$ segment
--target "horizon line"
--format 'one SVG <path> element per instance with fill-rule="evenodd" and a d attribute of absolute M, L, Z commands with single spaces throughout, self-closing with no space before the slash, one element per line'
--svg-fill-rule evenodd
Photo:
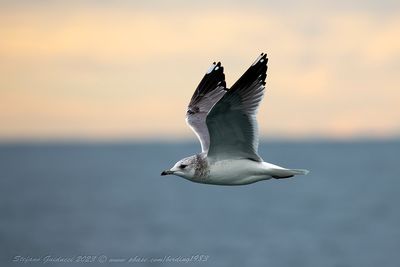
<path fill-rule="evenodd" d="M 0 145 L 25 144 L 130 144 L 128 143 L 137 144 L 141 144 L 158 143 L 162 144 L 175 143 L 184 143 L 189 144 L 200 143 L 196 138 L 164 138 L 156 137 L 142 138 L 144 137 L 136 138 L 133 137 L 129 138 L 99 138 L 77 137 L 62 138 L 58 137 L 48 138 L 0 138 Z M 259 143 L 288 142 L 300 143 L 327 142 L 345 143 L 348 142 L 394 142 L 400 141 L 400 135 L 395 136 L 358 136 L 344 137 L 322 136 L 315 136 L 292 138 L 294 137 L 280 137 L 276 136 L 272 137 L 260 137 Z"/>

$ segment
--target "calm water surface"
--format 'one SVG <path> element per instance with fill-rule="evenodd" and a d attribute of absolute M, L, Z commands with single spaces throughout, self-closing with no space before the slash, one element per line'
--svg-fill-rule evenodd
<path fill-rule="evenodd" d="M 114 262 L 113 266 L 283 266 L 322 266 L 353 267 L 400 266 L 400 234 L 400 141 L 385 142 L 273 142 L 260 144 L 260 153 L 266 161 L 292 168 L 305 168 L 311 170 L 310 175 L 282 180 L 273 180 L 240 187 L 218 186 L 195 184 L 174 176 L 161 177 L 159 173 L 183 157 L 196 153 L 199 148 L 197 144 L 173 144 L 163 143 L 73 144 L 0 144 L 0 266 L 43 266 L 43 262 L 33 263 L 12 262 L 16 256 L 38 258 L 42 261 L 45 256 L 76 259 L 80 255 L 96 255 L 95 263 L 50 263 L 56 266 L 105 266 L 98 262 L 100 254 L 107 257 L 106 261 L 120 259 L 127 261 Z M 186 263 L 181 260 L 205 254 L 207 261 Z M 150 262 L 168 256 L 180 261 L 173 263 Z M 140 263 L 125 262 L 136 257 L 148 260 Z"/>

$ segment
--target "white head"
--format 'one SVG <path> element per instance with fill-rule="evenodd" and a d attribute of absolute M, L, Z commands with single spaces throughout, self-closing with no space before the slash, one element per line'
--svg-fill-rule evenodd
<path fill-rule="evenodd" d="M 185 178 L 190 179 L 194 177 L 196 166 L 196 156 L 191 156 L 178 161 L 171 169 L 167 170 L 164 170 L 161 174 L 162 176 L 167 175 L 176 175 Z"/>

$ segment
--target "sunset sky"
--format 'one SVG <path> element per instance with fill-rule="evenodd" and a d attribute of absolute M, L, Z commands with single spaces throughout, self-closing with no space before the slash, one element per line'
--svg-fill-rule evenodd
<path fill-rule="evenodd" d="M 184 121 L 186 106 L 195 88 L 212 62 L 221 61 L 225 69 L 227 85 L 233 84 L 261 52 L 267 52 L 269 59 L 267 91 L 259 111 L 260 132 L 263 137 L 306 138 L 353 138 L 370 137 L 383 138 L 400 136 L 400 1 L 281 1 L 223 1 L 216 4 L 212 1 L 141 1 L 49 1 L 0 1 L 0 139 L 56 139 L 60 138 L 107 139 L 129 138 L 134 139 L 190 139 L 195 137 Z"/>

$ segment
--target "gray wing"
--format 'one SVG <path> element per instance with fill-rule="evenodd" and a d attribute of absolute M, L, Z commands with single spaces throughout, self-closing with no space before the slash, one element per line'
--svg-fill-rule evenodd
<path fill-rule="evenodd" d="M 257 161 L 263 161 L 257 153 L 258 147 L 258 130 L 256 116 L 259 104 L 262 99 L 264 93 L 267 68 L 267 61 L 266 54 L 262 53 L 253 64 L 220 100 L 212 109 L 206 119 L 206 123 L 210 134 L 210 145 L 207 157 L 215 159 L 246 158 Z"/>
<path fill-rule="evenodd" d="M 193 95 L 189 104 L 186 116 L 186 121 L 197 136 L 201 144 L 202 152 L 207 152 L 209 147 L 210 138 L 209 137 L 209 132 L 206 123 L 206 118 L 208 113 L 211 109 L 222 97 L 225 94 L 226 90 L 225 76 L 220 61 L 216 65 L 215 61 L 210 67 L 198 86 Z"/>

